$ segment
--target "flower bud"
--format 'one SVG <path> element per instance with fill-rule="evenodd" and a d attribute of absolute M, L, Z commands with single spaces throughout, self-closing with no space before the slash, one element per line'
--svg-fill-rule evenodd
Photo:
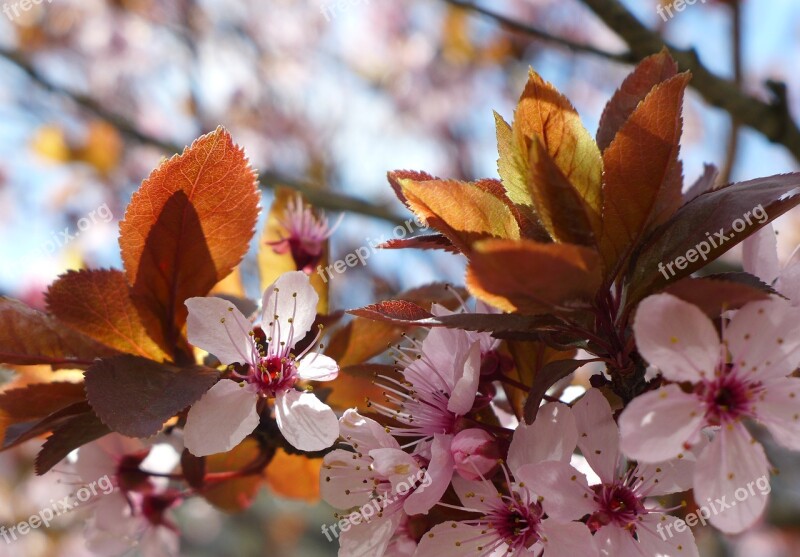
<path fill-rule="evenodd" d="M 460 432 L 453 438 L 451 449 L 455 464 L 455 468 L 461 477 L 468 480 L 477 481 L 482 477 L 488 479 L 493 475 L 499 464 L 500 452 L 497 442 L 492 435 L 483 429 L 471 428 Z"/>

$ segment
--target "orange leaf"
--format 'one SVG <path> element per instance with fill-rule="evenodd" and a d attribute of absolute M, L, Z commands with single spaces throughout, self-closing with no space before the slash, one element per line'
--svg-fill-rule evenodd
<path fill-rule="evenodd" d="M 239 478 L 223 481 L 201 492 L 203 497 L 216 507 L 226 512 L 234 513 L 244 510 L 251 506 L 265 480 L 264 476 L 255 474 Z M 252 438 L 246 438 L 243 442 L 227 453 L 214 454 L 206 457 L 205 470 L 207 474 L 217 473 L 232 472 L 244 469 L 260 457 L 262 449 L 258 441 Z"/>
<path fill-rule="evenodd" d="M 526 341 L 510 340 L 505 343 L 515 365 L 514 369 L 507 375 L 526 385 L 531 386 L 539 372 L 545 365 L 553 361 L 570 359 L 574 357 L 576 350 L 564 351 L 558 351 L 538 341 Z M 504 389 L 517 418 L 522 419 L 525 403 L 529 393 L 504 383 Z"/>
<path fill-rule="evenodd" d="M 180 342 L 180 332 L 185 323 L 187 312 L 183 302 L 189 297 L 205 295 L 239 263 L 246 252 L 257 218 L 260 195 L 256 186 L 256 176 L 240 148 L 234 144 L 227 130 L 219 129 L 198 139 L 180 155 L 174 156 L 156 169 L 133 196 L 120 227 L 120 248 L 127 278 L 132 287 L 133 298 L 149 332 L 162 348 L 171 353 Z"/>
<path fill-rule="evenodd" d="M 311 458 L 301 455 L 289 455 L 283 449 L 278 449 L 265 471 L 265 476 L 267 483 L 274 492 L 283 497 L 301 500 L 311 503 L 317 502 L 320 498 L 319 478 L 322 465 L 322 458 Z"/>
<path fill-rule="evenodd" d="M 421 220 L 446 235 L 454 245 L 464 252 L 469 252 L 473 243 L 479 240 L 494 237 L 499 238 L 520 239 L 519 226 L 511 210 L 505 202 L 483 187 L 478 184 L 447 180 L 436 180 L 421 182 L 404 179 L 400 180 L 403 196 L 407 199 L 408 205 Z"/>
<path fill-rule="evenodd" d="M 349 323 L 335 332 L 329 340 L 325 354 L 336 360 L 341 367 L 363 363 L 385 351 L 388 345 L 395 343 L 400 337 L 403 329 L 389 323 L 361 318 L 355 318 Z"/>
<path fill-rule="evenodd" d="M 593 299 L 601 283 L 600 259 L 596 251 L 584 247 L 567 244 L 543 244 L 528 240 L 516 242 L 505 240 L 486 240 L 475 245 L 467 272 L 467 287 L 473 295 L 503 310 L 528 314 L 535 314 L 562 309 L 579 301 L 588 301 Z"/>
<path fill-rule="evenodd" d="M 130 297 L 128 284 L 123 273 L 116 270 L 84 270 L 82 271 L 71 271 L 61 276 L 50 286 L 46 295 L 49 312 L 57 319 L 78 331 L 106 345 L 127 353 L 138 355 L 160 362 L 167 356 L 148 335 L 142 323 Z"/>
<path fill-rule="evenodd" d="M 603 154 L 605 173 L 603 217 L 603 233 L 601 237 L 601 251 L 609 277 L 614 277 L 637 243 L 647 231 L 669 218 L 681 204 L 682 173 L 678 156 L 682 122 L 681 114 L 684 92 L 690 78 L 689 73 L 682 73 L 655 87 L 635 110 Z"/>

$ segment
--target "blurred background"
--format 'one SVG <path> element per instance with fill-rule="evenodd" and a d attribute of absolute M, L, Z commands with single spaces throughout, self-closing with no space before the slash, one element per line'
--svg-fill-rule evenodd
<path fill-rule="evenodd" d="M 265 209 L 271 203 L 273 187 L 282 185 L 301 190 L 333 219 L 346 212 L 332 243 L 332 261 L 361 246 L 392 238 L 394 226 L 408 218 L 385 181 L 387 170 L 411 169 L 463 180 L 497 176 L 493 109 L 509 120 L 531 65 L 571 99 L 593 134 L 604 105 L 631 67 L 598 56 L 572 53 L 562 47 L 502 28 L 495 20 L 438 0 L 0 0 L 0 293 L 41 308 L 45 286 L 66 268 L 120 266 L 116 228 L 131 194 L 159 161 L 220 124 L 226 126 L 262 175 Z M 727 1 L 698 0 L 670 18 L 659 17 L 657 0 L 628 0 L 623 3 L 651 28 L 660 30 L 673 45 L 696 48 L 704 64 L 718 74 L 738 80 L 748 93 L 769 100 L 768 80 L 786 83 L 789 108 L 800 115 L 800 5 L 795 0 Z M 250 511 L 224 515 L 199 499 L 185 504 L 179 515 L 185 538 L 182 554 L 189 556 L 335 556 L 338 546 L 320 533 L 320 525 L 333 522 L 332 509 L 316 502 L 313 487 L 295 500 L 266 487 Z M 737 130 L 728 113 L 709 107 L 692 91 L 686 102 L 683 153 L 687 186 L 701 174 L 704 162 L 715 163 L 731 181 L 798 170 L 798 162 L 782 147 L 747 129 Z M 437 279 L 461 283 L 463 264 L 452 255 L 385 251 L 330 281 L 333 309 L 352 308 Z M 735 539 L 723 540 L 708 531 L 697 531 L 703 556 L 800 556 L 800 468 L 796 459 L 768 445 L 771 461 L 782 470 L 773 483 L 773 498 L 767 522 Z M 483 6 L 548 33 L 617 53 L 625 44 L 577 0 L 484 0 Z M 12 524 L 43 506 L 60 491 L 69 492 L 69 476 L 56 471 L 43 478 L 31 477 L 35 443 L 0 455 L 0 524 Z M 86 556 L 80 532 L 86 516 L 77 511 L 11 545 L 0 543 L 0 557 Z M 800 220 L 790 215 L 778 222 L 781 252 L 787 257 L 800 241 Z M 249 295 L 258 296 L 255 255 L 251 253 L 242 266 Z M 16 371 L 0 369 L 0 381 L 10 380 Z M 25 380 L 35 380 L 41 370 L 28 370 Z"/>

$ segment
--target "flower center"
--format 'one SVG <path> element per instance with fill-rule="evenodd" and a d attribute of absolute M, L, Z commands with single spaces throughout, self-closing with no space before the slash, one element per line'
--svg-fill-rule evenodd
<path fill-rule="evenodd" d="M 507 504 L 495 510 L 489 518 L 492 526 L 500 538 L 504 540 L 511 550 L 518 551 L 529 547 L 541 539 L 539 533 L 543 512 L 541 504 L 537 502 L 529 503 L 523 501 L 516 493 L 513 498 L 508 498 Z"/>
<path fill-rule="evenodd" d="M 744 416 L 749 416 L 752 412 L 751 401 L 760 387 L 756 384 L 747 383 L 732 373 L 726 373 L 705 386 L 704 397 L 707 418 L 711 424 L 718 425 L 732 422 Z"/>
<path fill-rule="evenodd" d="M 291 388 L 295 383 L 297 379 L 297 372 L 294 359 L 290 357 L 283 357 L 275 355 L 261 358 L 257 366 L 251 368 L 248 378 L 248 382 L 257 386 L 260 393 L 273 398 L 277 393 Z"/>
<path fill-rule="evenodd" d="M 620 527 L 633 529 L 638 516 L 646 511 L 640 500 L 631 488 L 620 484 L 600 484 L 592 487 L 595 492 L 595 499 L 600 509 L 591 515 L 587 524 L 594 533 L 601 527 L 612 523 Z"/>

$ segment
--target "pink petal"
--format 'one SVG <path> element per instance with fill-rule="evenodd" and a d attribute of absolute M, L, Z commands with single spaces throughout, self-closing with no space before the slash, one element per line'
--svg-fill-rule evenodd
<path fill-rule="evenodd" d="M 399 444 L 393 436 L 386 432 L 386 427 L 372 419 L 361 416 L 355 409 L 347 409 L 339 421 L 340 433 L 343 438 L 353 445 L 355 449 L 364 454 L 375 448 L 399 448 Z"/>
<path fill-rule="evenodd" d="M 454 468 L 454 461 L 450 448 L 452 437 L 448 435 L 442 435 L 436 434 L 431 448 L 432 457 L 427 470 L 427 474 L 423 482 L 406 500 L 404 504 L 404 510 L 408 515 L 426 514 L 442 497 L 450 484 Z"/>
<path fill-rule="evenodd" d="M 339 536 L 340 548 L 338 553 L 339 557 L 374 557 L 384 554 L 403 517 L 402 512 L 384 513 L 382 517 L 377 516 L 367 521 L 361 521 L 357 525 L 348 521 L 347 530 L 343 530 Z"/>
<path fill-rule="evenodd" d="M 604 526 L 597 531 L 594 537 L 601 556 L 606 557 L 644 557 L 638 543 L 627 529 L 612 524 Z"/>
<path fill-rule="evenodd" d="M 494 545 L 495 539 L 489 535 L 484 535 L 484 527 L 480 525 L 470 525 L 460 522 L 449 521 L 437 525 L 421 537 L 415 557 L 472 557 L 486 555 L 485 548 Z M 497 555 L 505 555 L 505 551 L 499 551 Z M 500 549 L 505 549 L 505 544 L 501 544 Z"/>
<path fill-rule="evenodd" d="M 399 483 L 405 483 L 408 491 L 409 481 L 413 483 L 417 478 L 421 476 L 421 470 L 413 456 L 398 448 L 381 448 L 370 450 L 369 455 L 373 460 L 373 470 L 381 477 L 389 480 L 395 490 Z"/>
<path fill-rule="evenodd" d="M 797 306 L 800 302 L 800 262 L 795 262 L 787 265 L 782 271 L 774 285 L 776 290 L 791 300 L 793 306 Z M 800 251 L 796 251 L 795 254 L 800 254 Z"/>
<path fill-rule="evenodd" d="M 515 430 L 509 450 L 507 462 L 513 474 L 525 464 L 551 460 L 569 462 L 576 446 L 578 435 L 574 417 L 571 410 L 567 405 L 559 403 L 548 403 L 539 408 L 536 420 L 530 425 L 523 423 Z"/>
<path fill-rule="evenodd" d="M 743 267 L 745 271 L 758 277 L 767 284 L 771 285 L 780 274 L 780 265 L 777 250 L 777 239 L 772 225 L 768 224 L 758 231 L 743 241 L 742 246 Z"/>
<path fill-rule="evenodd" d="M 549 461 L 536 464 L 523 465 L 516 473 L 516 479 L 524 484 L 526 488 L 536 495 L 542 498 L 541 502 L 544 510 L 548 515 L 559 521 L 570 521 L 578 519 L 597 510 L 597 505 L 585 477 L 568 464 L 556 461 Z"/>
<path fill-rule="evenodd" d="M 589 530 L 584 524 L 575 522 L 558 522 L 551 518 L 542 521 L 541 528 L 544 540 L 545 555 L 549 557 L 597 557 L 599 553 L 592 535 Z"/>
<path fill-rule="evenodd" d="M 185 300 L 185 304 L 188 309 L 187 330 L 187 337 L 190 343 L 214 355 L 224 365 L 235 363 L 253 363 L 253 357 L 254 345 L 249 333 L 252 329 L 252 325 L 238 309 L 230 302 L 221 298 L 211 297 L 196 297 Z"/>
<path fill-rule="evenodd" d="M 590 389 L 585 394 L 572 408 L 578 433 L 577 443 L 583 455 L 595 473 L 605 482 L 611 482 L 617 478 L 617 468 L 619 464 L 619 430 L 613 416 L 609 403 L 600 391 L 596 389 Z"/>
<path fill-rule="evenodd" d="M 644 394 L 636 398 L 625 408 L 620 417 L 619 424 L 621 435 L 621 450 L 629 457 L 640 462 L 657 463 L 674 458 L 686 451 L 684 443 L 696 441 L 699 432 L 705 422 L 703 403 L 694 395 L 684 393 L 679 386 L 673 384 Z"/>
<path fill-rule="evenodd" d="M 757 417 L 768 429 L 778 443 L 791 450 L 800 450 L 800 379 L 790 377 L 786 378 L 774 379 L 764 385 L 764 393 L 758 397 L 755 403 L 755 413 Z"/>
<path fill-rule="evenodd" d="M 496 488 L 492 482 L 488 481 L 473 481 L 467 480 L 455 474 L 451 481 L 453 487 L 462 505 L 466 508 L 476 512 L 488 512 L 491 508 L 490 504 L 497 500 L 500 496 Z"/>
<path fill-rule="evenodd" d="M 313 393 L 301 392 L 292 389 L 278 393 L 275 399 L 275 415 L 278 426 L 285 439 L 296 448 L 303 451 L 317 451 L 330 447 L 337 439 L 339 435 L 339 424 L 335 414 L 329 406 L 321 402 Z"/>
<path fill-rule="evenodd" d="M 227 452 L 235 447 L 259 425 L 259 416 L 256 408 L 257 402 L 257 395 L 249 389 L 234 381 L 227 379 L 222 379 L 213 386 L 189 411 L 184 429 L 184 445 L 195 457 Z"/>
<path fill-rule="evenodd" d="M 743 372 L 762 381 L 774 378 L 787 376 L 800 365 L 800 313 L 785 300 L 774 298 L 768 301 L 754 302 L 748 304 L 736 312 L 725 332 L 725 339 L 728 344 L 733 360 Z"/>
<path fill-rule="evenodd" d="M 308 275 L 301 271 L 291 271 L 283 274 L 272 284 L 265 289 L 262 301 L 262 326 L 269 337 L 271 329 L 270 325 L 278 315 L 277 322 L 279 326 L 274 329 L 274 336 L 285 342 L 291 347 L 308 333 L 316 318 L 319 296 L 311 285 Z"/>
<path fill-rule="evenodd" d="M 651 364 L 659 368 L 665 377 L 671 380 L 697 382 L 703 377 L 711 377 L 718 363 L 720 355 L 720 343 L 716 330 L 708 317 L 697 307 L 668 294 L 659 294 L 647 298 L 639 304 L 633 326 L 637 346 L 642 356 Z"/>
<path fill-rule="evenodd" d="M 457 371 L 458 378 L 457 379 L 447 406 L 448 410 L 458 416 L 466 415 L 471 409 L 477 394 L 480 377 L 481 359 L 480 342 L 475 342 L 469 348 L 461 365 L 461 372 Z"/>
<path fill-rule="evenodd" d="M 300 360 L 297 365 L 297 369 L 299 377 L 304 380 L 323 381 L 329 381 L 335 379 L 338 375 L 339 367 L 336 361 L 329 357 L 318 353 L 314 353 L 308 355 Z"/>
<path fill-rule="evenodd" d="M 137 454 L 149 451 L 149 447 L 145 446 L 140 440 L 126 437 L 116 433 L 111 433 L 96 441 L 83 446 L 79 450 L 76 465 L 76 472 L 83 481 L 88 482 L 94 481 L 105 476 L 112 478 L 117 474 L 119 459 L 126 455 Z"/>
<path fill-rule="evenodd" d="M 372 478 L 376 475 L 369 468 L 372 459 L 357 456 L 354 452 L 338 449 L 329 453 L 324 457 L 323 464 L 320 474 L 320 491 L 322 499 L 330 505 L 338 509 L 347 509 L 365 504 L 371 499 L 372 487 Z"/>
<path fill-rule="evenodd" d="M 667 524 L 674 524 L 677 518 L 659 513 L 651 513 L 644 516 L 637 526 L 636 530 L 642 554 L 667 557 L 700 557 L 691 529 L 687 527 L 681 532 L 677 532 L 674 527 L 666 531 Z"/>
<path fill-rule="evenodd" d="M 693 451 L 684 451 L 683 458 L 671 460 L 655 464 L 647 464 L 639 463 L 638 474 L 642 479 L 642 483 L 637 492 L 644 496 L 659 496 L 686 491 L 692 488 L 696 458 Z"/>
<path fill-rule="evenodd" d="M 700 455 L 696 466 L 694 482 L 695 498 L 698 505 L 707 506 L 712 510 L 709 522 L 724 532 L 731 534 L 739 533 L 750 527 L 761 517 L 767 504 L 769 488 L 769 464 L 761 444 L 754 441 L 744 426 L 740 423 L 721 427 L 716 437 Z M 726 508 L 724 503 L 730 504 L 730 508 Z"/>

